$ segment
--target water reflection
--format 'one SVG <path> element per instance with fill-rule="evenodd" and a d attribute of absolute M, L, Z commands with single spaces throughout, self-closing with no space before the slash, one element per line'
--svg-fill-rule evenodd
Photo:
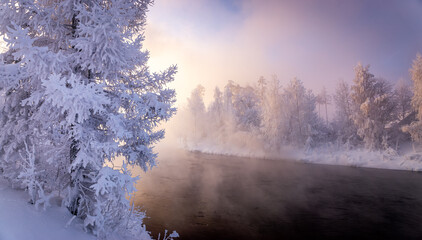
<path fill-rule="evenodd" d="M 150 218 L 145 221 L 147 228 L 155 236 L 166 229 L 175 230 L 181 235 L 181 239 L 305 239 L 312 238 L 339 239 L 422 239 L 422 175 L 414 172 L 395 171 L 306 164 L 289 161 L 238 158 L 174 151 L 160 155 L 160 166 L 142 176 L 138 189 L 136 203 L 142 205 Z"/>

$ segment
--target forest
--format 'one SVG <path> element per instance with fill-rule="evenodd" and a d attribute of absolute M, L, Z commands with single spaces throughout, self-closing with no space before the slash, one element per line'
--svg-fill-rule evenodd
<path fill-rule="evenodd" d="M 246 151 L 258 151 L 279 154 L 287 148 L 292 147 L 309 151 L 329 145 L 339 150 L 364 149 L 375 151 L 385 151 L 398 154 L 404 144 L 412 142 L 414 147 L 420 142 L 422 100 L 420 95 L 422 83 L 422 57 L 418 54 L 411 67 L 410 72 L 413 84 L 401 80 L 394 85 L 388 81 L 373 75 L 370 70 L 370 66 L 365 66 L 359 63 L 354 68 L 354 75 L 352 85 L 345 81 L 338 81 L 334 95 L 329 95 L 324 86 L 321 92 L 316 94 L 311 90 L 306 88 L 300 79 L 294 78 L 283 86 L 280 79 L 274 74 L 269 80 L 261 76 L 256 83 L 251 86 L 241 86 L 233 81 L 228 81 L 223 90 L 215 88 L 212 102 L 206 107 L 203 99 L 205 88 L 199 85 L 193 90 L 184 113 L 190 120 L 192 126 L 188 132 L 179 133 L 183 145 L 194 150 L 201 151 L 201 147 L 226 146 L 237 147 Z M 336 111 L 331 120 L 328 119 L 327 105 L 334 104 Z"/>

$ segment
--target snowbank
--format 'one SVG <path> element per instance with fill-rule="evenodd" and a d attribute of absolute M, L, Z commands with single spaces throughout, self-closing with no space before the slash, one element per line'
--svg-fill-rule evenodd
<path fill-rule="evenodd" d="M 281 159 L 290 159 L 310 163 L 319 164 L 338 165 L 373 168 L 399 170 L 422 171 L 422 151 L 415 152 L 409 150 L 399 154 L 394 149 L 389 149 L 386 151 L 371 151 L 363 149 L 353 149 L 347 150 L 332 146 L 316 148 L 308 150 L 303 150 L 292 147 L 285 147 L 275 153 L 267 152 L 258 149 L 239 146 L 222 145 L 220 144 L 216 145 L 205 142 L 188 143 L 184 142 L 183 148 L 188 151 L 201 153 L 222 155 L 244 157 Z"/>
<path fill-rule="evenodd" d="M 83 231 L 83 223 L 78 219 L 74 219 L 69 225 L 68 223 L 72 216 L 66 209 L 53 202 L 52 206 L 46 210 L 38 210 L 32 205 L 28 203 L 28 196 L 26 192 L 9 188 L 7 182 L 0 178 L 0 240 L 45 240 L 49 239 L 56 240 L 93 240 L 97 238 Z"/>
<path fill-rule="evenodd" d="M 416 153 L 412 152 L 400 155 L 393 150 L 385 151 L 371 151 L 362 149 L 346 150 L 338 150 L 327 148 L 318 148 L 303 154 L 300 160 L 306 162 L 318 164 L 340 165 L 360 167 L 401 170 L 422 171 L 422 153 L 418 152 Z"/>

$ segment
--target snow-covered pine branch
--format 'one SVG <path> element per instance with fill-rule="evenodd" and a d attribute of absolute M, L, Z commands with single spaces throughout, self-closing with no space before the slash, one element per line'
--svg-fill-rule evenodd
<path fill-rule="evenodd" d="M 109 170 L 103 166 L 121 156 L 126 165 L 136 165 L 146 170 L 155 165 L 156 154 L 152 150 L 152 145 L 164 137 L 164 131 L 157 128 L 160 123 L 169 119 L 174 113 L 175 92 L 165 86 L 174 79 L 177 69 L 175 65 L 159 73 L 151 73 L 147 67 L 148 51 L 142 49 L 146 12 L 153 1 L 143 0 L 76 1 L 72 0 L 57 1 L 43 0 L 38 1 L 16 0 L 12 1 L 0 1 L 0 33 L 8 44 L 8 51 L 2 54 L 0 66 L 0 89 L 3 93 L 0 108 L 0 167 L 8 178 L 16 182 L 21 169 L 14 163 L 22 160 L 18 153 L 25 151 L 25 140 L 30 139 L 37 152 L 37 163 L 45 172 L 37 176 L 43 188 L 39 195 L 48 196 L 49 192 L 58 191 L 64 194 L 65 202 L 70 211 L 86 221 L 92 231 L 99 234 L 106 230 L 114 231 L 122 225 L 116 222 L 99 220 L 100 218 L 109 219 L 119 210 L 104 207 L 104 197 L 128 194 L 135 189 L 127 187 L 121 192 L 109 187 L 103 194 L 98 194 L 95 189 L 101 179 L 110 179 L 111 182 L 133 184 L 133 180 L 124 169 Z M 125 197 L 116 197 L 112 203 L 124 213 L 128 207 Z M 96 219 L 93 225 L 91 219 Z"/>
<path fill-rule="evenodd" d="M 25 148 L 25 152 L 23 155 L 20 151 L 19 155 L 21 156 L 22 164 L 22 171 L 19 173 L 18 178 L 22 179 L 22 183 L 27 191 L 30 197 L 30 203 L 34 204 L 37 200 L 37 188 L 39 187 L 39 183 L 37 178 L 39 178 L 39 171 L 37 171 L 35 164 L 35 148 L 33 144 L 31 150 L 29 149 L 26 141 L 24 142 Z"/>

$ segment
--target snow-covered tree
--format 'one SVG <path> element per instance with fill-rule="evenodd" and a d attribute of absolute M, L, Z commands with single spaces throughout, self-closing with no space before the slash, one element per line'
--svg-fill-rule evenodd
<path fill-rule="evenodd" d="M 24 153 L 20 153 L 22 160 L 22 170 L 19 175 L 18 178 L 22 179 L 23 181 L 22 182 L 29 194 L 31 203 L 35 203 L 37 200 L 37 196 L 36 191 L 38 187 L 37 184 L 39 184 L 38 177 L 39 173 L 37 167 L 36 169 L 35 156 L 35 149 L 33 145 L 31 151 L 26 142 L 25 143 L 25 151 Z"/>
<path fill-rule="evenodd" d="M 417 120 L 413 122 L 409 125 L 403 128 L 403 130 L 411 134 L 412 139 L 416 142 L 422 143 L 422 55 L 418 53 L 415 60 L 414 59 L 412 67 L 410 70 L 411 77 L 413 82 L 413 96 L 411 101 L 412 109 L 416 112 L 416 116 Z"/>
<path fill-rule="evenodd" d="M 279 79 L 277 76 L 273 75 L 270 81 L 267 83 L 264 78 L 260 78 L 258 83 L 262 91 L 263 96 L 261 102 L 261 133 L 266 147 L 272 150 L 280 148 L 283 140 L 282 131 L 282 119 L 283 115 L 282 100 L 282 87 Z"/>
<path fill-rule="evenodd" d="M 164 131 L 156 128 L 159 123 L 168 119 L 174 114 L 174 91 L 165 87 L 172 80 L 177 68 L 173 66 L 160 73 L 150 73 L 147 66 L 148 52 L 142 50 L 146 11 L 153 1 L 145 0 L 76 1 L 72 0 L 55 1 L 47 0 L 32 1 L 24 0 L 9 1 L 0 1 L 0 35 L 5 36 L 9 50 L 1 56 L 3 60 L 0 64 L 0 89 L 2 93 L 0 116 L 0 168 L 7 169 L 9 179 L 17 179 L 19 167 L 15 164 L 19 159 L 18 153 L 24 151 L 26 141 L 39 152 L 38 158 L 50 177 L 42 179 L 49 190 L 64 190 L 66 205 L 71 212 L 85 220 L 85 226 L 99 236 L 115 231 L 123 217 L 108 221 L 119 209 L 123 212 L 128 211 L 128 200 L 124 196 L 134 189 L 127 187 L 135 182 L 123 168 L 111 171 L 105 165 L 114 161 L 118 157 L 122 157 L 125 165 L 132 166 L 136 165 L 145 170 L 155 165 L 156 154 L 152 150 L 152 145 L 164 136 Z M 59 187 L 56 179 L 61 179 Z M 113 182 L 117 187 L 110 187 Z M 105 204 L 104 198 L 110 199 Z M 111 204 L 117 208 L 111 209 Z"/>
<path fill-rule="evenodd" d="M 215 125 L 216 123 L 217 128 L 222 126 L 221 125 L 223 120 L 223 107 L 224 109 L 223 96 L 221 91 L 217 86 L 214 91 L 214 99 L 208 109 L 208 114 L 212 116 L 215 120 Z"/>
<path fill-rule="evenodd" d="M 321 91 L 317 96 L 316 98 L 316 102 L 319 106 L 319 109 L 321 105 L 325 106 L 325 115 L 326 123 L 328 126 L 328 113 L 327 104 L 328 106 L 331 102 L 331 97 L 327 92 L 326 88 L 324 86 Z M 320 109 L 319 110 L 319 114 L 321 118 L 321 116 Z"/>
<path fill-rule="evenodd" d="M 346 81 L 342 81 L 338 83 L 335 94 L 333 97 L 336 107 L 336 117 L 334 123 L 335 127 L 339 140 L 343 143 L 350 143 L 355 144 L 357 139 L 357 131 L 354 124 L 352 120 L 352 101 L 351 97 L 350 88 Z"/>
<path fill-rule="evenodd" d="M 384 147 L 389 136 L 386 128 L 388 123 L 393 121 L 395 105 L 390 84 L 384 80 L 375 78 L 374 75 L 369 72 L 369 66 L 364 67 L 359 63 L 355 68 L 355 72 L 354 85 L 351 86 L 352 90 L 351 95 L 353 106 L 353 112 L 352 119 L 357 128 L 358 135 L 362 138 L 367 148 L 372 149 L 378 149 Z"/>
<path fill-rule="evenodd" d="M 236 95 L 240 88 L 240 86 L 233 81 L 231 80 L 230 79 L 226 85 L 225 85 L 223 94 L 224 108 L 224 109 L 227 114 L 233 114 L 233 103 Z"/>
<path fill-rule="evenodd" d="M 307 139 L 315 136 L 320 133 L 315 132 L 317 124 L 319 124 L 318 117 L 315 111 L 316 105 L 316 98 L 312 92 L 304 87 L 302 81 L 296 78 L 294 78 L 284 90 L 283 97 L 283 112 L 286 126 L 284 127 L 283 136 L 291 143 L 296 143 L 302 145 L 311 140 Z"/>
<path fill-rule="evenodd" d="M 236 131 L 236 122 L 234 110 L 234 106 L 235 97 L 237 94 L 240 88 L 240 86 L 230 79 L 226 85 L 225 85 L 223 94 L 224 118 L 225 123 L 225 127 L 223 135 L 225 138 L 227 134 L 230 134 Z"/>
<path fill-rule="evenodd" d="M 189 97 L 188 100 L 188 107 L 192 112 L 200 114 L 204 114 L 205 112 L 205 105 L 203 100 L 204 92 L 205 94 L 205 89 L 202 85 L 198 85 L 191 93 L 190 99 Z"/>
<path fill-rule="evenodd" d="M 224 111 L 224 105 L 223 94 L 217 86 L 214 90 L 214 98 L 210 105 L 209 105 L 208 109 L 206 113 L 205 119 L 202 120 L 202 127 L 204 131 L 207 131 L 207 138 L 219 142 L 225 141 L 222 139 L 221 133 L 225 127 L 225 117 L 226 115 Z"/>
<path fill-rule="evenodd" d="M 393 93 L 395 108 L 394 117 L 393 121 L 389 125 L 388 132 L 391 145 L 397 150 L 402 142 L 407 142 L 411 140 L 411 136 L 409 132 L 403 131 L 410 124 L 415 120 L 416 115 L 412 108 L 411 103 L 412 96 L 411 85 L 403 79 L 400 79 L 396 84 Z"/>
<path fill-rule="evenodd" d="M 407 83 L 404 79 L 400 79 L 397 83 L 394 89 L 394 92 L 395 102 L 397 106 L 396 109 L 396 113 L 398 120 L 402 120 L 411 112 L 412 108 L 411 103 L 413 94 L 412 93 L 411 87 L 409 83 Z"/>
<path fill-rule="evenodd" d="M 258 79 L 258 83 L 256 89 L 257 89 L 257 93 L 260 98 L 261 102 L 263 101 L 267 86 L 267 80 L 262 76 Z M 275 77 L 274 75 L 273 78 Z"/>
<path fill-rule="evenodd" d="M 258 129 L 261 123 L 260 114 L 259 102 L 259 98 L 256 94 L 254 89 L 251 87 L 243 87 L 245 88 L 240 88 L 236 95 L 235 95 L 233 104 L 235 119 L 236 117 L 236 124 L 239 129 L 246 131 L 250 131 L 253 129 Z"/>
<path fill-rule="evenodd" d="M 190 98 L 186 99 L 188 100 L 188 106 L 189 112 L 192 116 L 193 126 L 193 136 L 195 140 L 199 137 L 202 137 L 203 128 L 202 127 L 203 121 L 205 118 L 205 105 L 203 100 L 204 92 L 205 94 L 205 89 L 202 85 L 198 85 L 191 93 L 191 94 Z"/>

